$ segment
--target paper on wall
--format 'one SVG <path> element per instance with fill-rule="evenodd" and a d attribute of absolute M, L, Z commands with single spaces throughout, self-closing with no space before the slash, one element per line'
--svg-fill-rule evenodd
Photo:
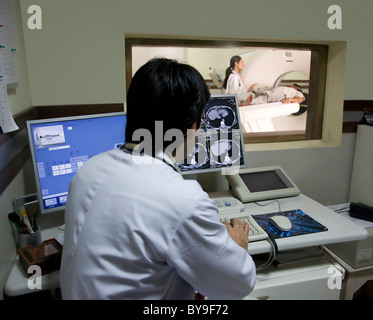
<path fill-rule="evenodd" d="M 7 85 L 6 76 L 0 76 L 0 125 L 3 132 L 3 133 L 7 133 L 13 131 L 18 130 L 19 128 L 15 122 L 10 110 L 7 93 Z"/>
<path fill-rule="evenodd" d="M 0 126 L 4 134 L 5 133 L 14 131 L 19 129 L 13 118 L 10 108 L 7 92 L 7 85 L 15 85 L 18 81 L 17 59 L 18 51 L 18 43 L 16 19 L 15 0 L 0 0 Z"/>

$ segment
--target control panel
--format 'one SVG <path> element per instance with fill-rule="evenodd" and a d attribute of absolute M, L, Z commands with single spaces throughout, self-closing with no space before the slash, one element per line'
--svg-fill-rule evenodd
<path fill-rule="evenodd" d="M 220 198 L 215 198 L 213 199 L 215 202 L 217 206 L 219 214 L 228 213 L 234 213 L 243 212 L 244 210 L 244 205 L 238 200 L 232 197 L 218 197 Z"/>

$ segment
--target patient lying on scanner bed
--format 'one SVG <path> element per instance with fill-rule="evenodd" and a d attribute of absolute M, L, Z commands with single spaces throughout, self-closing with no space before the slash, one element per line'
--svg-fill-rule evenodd
<path fill-rule="evenodd" d="M 269 103 L 275 102 L 290 103 L 299 103 L 299 104 L 305 100 L 305 96 L 303 95 L 301 87 L 294 83 L 291 87 L 279 86 L 281 87 L 268 87 L 253 89 L 252 94 L 246 103 L 253 105 Z"/>

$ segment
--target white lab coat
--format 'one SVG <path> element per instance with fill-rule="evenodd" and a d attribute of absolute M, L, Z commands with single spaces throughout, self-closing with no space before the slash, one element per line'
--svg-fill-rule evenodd
<path fill-rule="evenodd" d="M 65 214 L 65 232 L 63 254 L 60 273 L 61 289 L 63 299 L 192 299 L 195 290 L 213 299 L 238 299 L 250 293 L 255 285 L 255 266 L 249 254 L 229 237 L 225 227 L 218 219 L 216 206 L 202 189 L 197 182 L 183 179 L 173 168 L 161 161 L 147 156 L 136 158 L 152 162 L 151 164 L 135 164 L 131 154 L 119 150 L 112 150 L 92 158 L 83 165 L 73 179 L 70 188 Z"/>
<path fill-rule="evenodd" d="M 242 103 L 252 94 L 252 92 L 248 92 L 244 82 L 240 75 L 234 71 L 232 71 L 228 78 L 226 89 L 226 93 L 236 94 L 239 101 Z"/>

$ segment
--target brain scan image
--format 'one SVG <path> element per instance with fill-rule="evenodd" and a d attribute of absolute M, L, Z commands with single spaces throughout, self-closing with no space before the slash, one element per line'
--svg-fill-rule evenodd
<path fill-rule="evenodd" d="M 206 129 L 224 130 L 233 128 L 237 123 L 237 118 L 235 113 L 231 107 L 222 105 L 217 106 L 213 106 L 208 109 L 205 113 L 206 125 Z"/>

